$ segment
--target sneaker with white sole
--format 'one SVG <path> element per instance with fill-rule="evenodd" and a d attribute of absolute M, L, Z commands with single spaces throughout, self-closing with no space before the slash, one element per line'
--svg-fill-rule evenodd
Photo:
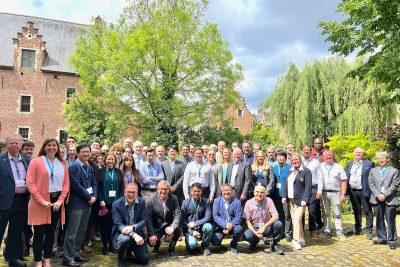
<path fill-rule="evenodd" d="M 203 251 L 203 255 L 206 256 L 212 255 L 211 254 L 211 253 L 209 249 L 210 248 L 205 248 Z"/>
<path fill-rule="evenodd" d="M 300 243 L 294 240 L 292 240 L 292 246 L 294 250 L 301 250 L 302 248 L 300 244 L 298 244 Z"/>
<path fill-rule="evenodd" d="M 346 239 L 345 235 L 343 233 L 340 233 L 336 235 L 338 236 L 340 241 L 345 241 Z"/>

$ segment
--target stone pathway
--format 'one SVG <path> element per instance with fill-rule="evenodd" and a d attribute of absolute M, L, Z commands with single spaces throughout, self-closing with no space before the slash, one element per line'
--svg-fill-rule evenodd
<path fill-rule="evenodd" d="M 183 267 L 228 266 L 300 266 L 304 267 L 313 266 L 400 266 L 400 246 L 395 250 L 389 249 L 388 245 L 372 245 L 371 241 L 366 239 L 364 235 L 360 236 L 348 236 L 346 241 L 341 241 L 335 236 L 331 238 L 325 238 L 321 237 L 316 240 L 311 239 L 309 235 L 306 236 L 306 247 L 299 251 L 293 251 L 290 244 L 282 239 L 281 244 L 285 251 L 285 256 L 280 256 L 270 252 L 261 242 L 256 252 L 250 252 L 248 249 L 248 242 L 239 242 L 238 255 L 232 255 L 227 249 L 229 245 L 229 240 L 224 240 L 222 250 L 211 248 L 212 256 L 203 256 L 200 251 L 195 255 L 188 255 L 185 250 L 184 241 L 178 243 L 176 249 L 176 257 L 173 259 L 168 256 L 167 251 L 167 243 L 163 244 L 158 255 L 151 255 L 149 266 L 179 266 Z M 112 254 L 107 256 L 101 255 L 101 243 L 95 243 L 95 252 L 87 255 L 90 259 L 89 263 L 81 266 L 117 266 L 116 256 Z M 352 229 L 352 220 L 351 216 L 346 216 L 344 227 L 348 230 Z M 61 266 L 61 258 L 51 260 L 54 266 Z M 27 257 L 28 266 L 34 266 L 32 257 Z M 1 256 L 0 262 L 0 266 L 8 266 Z M 400 230 L 400 216 L 397 216 L 397 229 Z M 136 266 L 132 264 L 130 266 Z"/>

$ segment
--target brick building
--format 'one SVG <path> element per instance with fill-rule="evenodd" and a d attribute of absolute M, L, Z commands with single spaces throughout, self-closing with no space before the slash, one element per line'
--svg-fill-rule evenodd
<path fill-rule="evenodd" d="M 232 107 L 227 110 L 226 115 L 232 118 L 233 120 L 233 128 L 238 130 L 242 135 L 250 134 L 253 129 L 255 118 L 255 116 L 251 113 L 247 107 L 245 100 L 245 98 L 241 98 L 240 101 L 239 106 L 235 107 Z"/>
<path fill-rule="evenodd" d="M 0 13 L 0 98 L 1 102 L 0 123 L 0 142 L 4 144 L 5 137 L 13 133 L 19 133 L 24 139 L 33 141 L 38 148 L 46 138 L 56 138 L 62 141 L 65 136 L 65 130 L 66 124 L 62 117 L 63 105 L 73 93 L 80 89 L 79 78 L 68 63 L 69 57 L 73 50 L 73 45 L 78 33 L 77 29 L 85 25 L 61 21 L 4 13 Z"/>

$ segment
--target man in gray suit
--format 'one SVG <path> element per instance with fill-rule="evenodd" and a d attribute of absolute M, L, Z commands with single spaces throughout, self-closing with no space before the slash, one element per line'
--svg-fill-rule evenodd
<path fill-rule="evenodd" d="M 389 157 L 386 152 L 378 152 L 376 156 L 379 165 L 371 170 L 368 177 L 369 185 L 372 193 L 369 201 L 373 204 L 376 216 L 376 229 L 378 240 L 374 240 L 373 244 L 384 244 L 388 243 L 391 249 L 396 249 L 397 243 L 397 235 L 395 217 L 396 219 L 396 205 L 398 204 L 397 189 L 400 182 L 400 178 L 398 170 L 388 165 Z M 386 232 L 385 222 L 384 221 L 386 217 L 387 227 L 388 231 Z"/>
<path fill-rule="evenodd" d="M 185 168 L 185 164 L 181 160 L 177 159 L 178 152 L 178 147 L 174 145 L 168 148 L 168 155 L 169 159 L 164 161 L 161 163 L 164 176 L 168 182 L 171 186 L 171 193 L 177 196 L 180 205 L 184 199 L 183 194 L 182 185 L 183 181 L 183 177 Z"/>
<path fill-rule="evenodd" d="M 233 151 L 233 160 L 228 164 L 227 177 L 228 183 L 232 185 L 233 196 L 241 200 L 243 206 L 248 197 L 252 174 L 250 165 L 244 160 L 242 156 L 243 154 L 241 148 L 235 148 Z"/>

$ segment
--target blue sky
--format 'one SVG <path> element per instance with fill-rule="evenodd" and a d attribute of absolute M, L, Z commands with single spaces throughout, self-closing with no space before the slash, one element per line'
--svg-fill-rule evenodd
<path fill-rule="evenodd" d="M 341 15 L 335 12 L 340 0 L 211 0 L 207 14 L 208 20 L 219 24 L 224 39 L 230 43 L 230 48 L 236 61 L 243 65 L 244 71 L 244 80 L 237 87 L 252 112 L 256 112 L 261 102 L 267 98 L 273 90 L 278 78 L 285 69 L 287 63 L 292 62 L 301 67 L 306 60 L 310 61 L 332 56 L 328 50 L 329 44 L 324 42 L 325 37 L 320 35 L 320 30 L 316 26 L 320 21 L 333 20 L 341 20 Z M 116 22 L 123 8 L 126 4 L 126 0 L 0 0 L 0 11 L 69 21 L 88 24 L 91 18 L 99 15 L 112 22 Z"/>

